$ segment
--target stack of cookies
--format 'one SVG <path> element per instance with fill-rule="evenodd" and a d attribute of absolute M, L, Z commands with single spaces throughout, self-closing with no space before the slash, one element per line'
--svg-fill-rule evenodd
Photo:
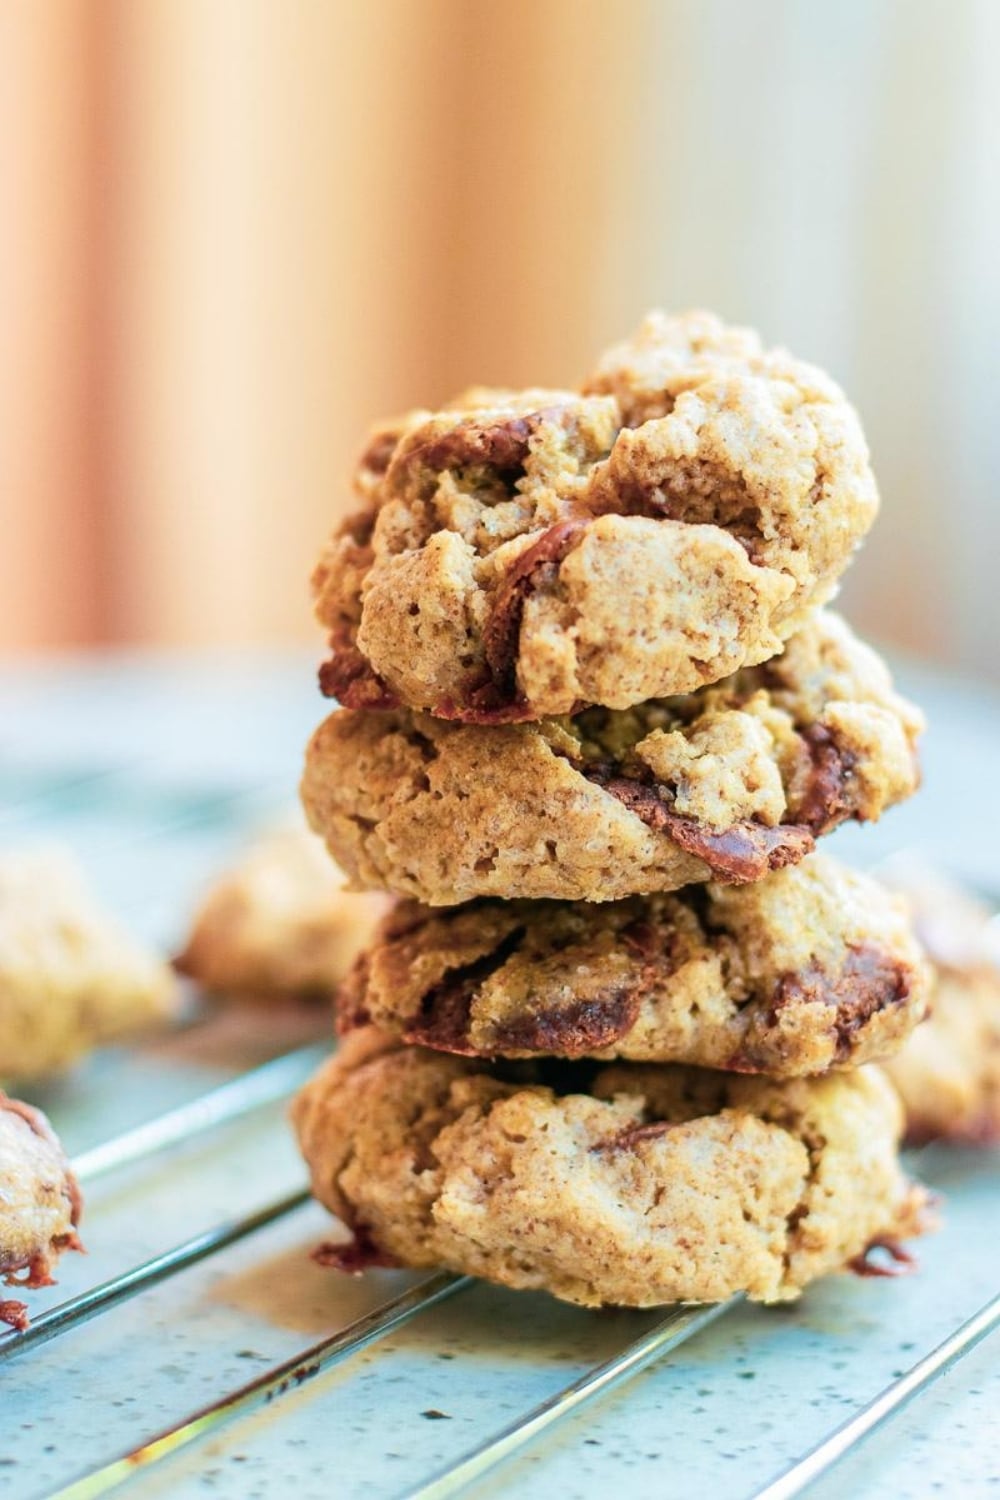
<path fill-rule="evenodd" d="M 871 820 L 916 789 L 920 714 L 894 692 L 885 664 L 825 607 L 877 511 L 877 492 L 857 414 L 825 374 L 708 315 L 649 316 L 634 339 L 608 352 L 577 391 L 473 389 L 439 412 L 418 411 L 376 430 L 356 473 L 361 507 L 335 534 L 316 571 L 318 611 L 334 650 L 320 681 L 341 705 L 312 737 L 301 791 L 309 820 L 354 882 L 401 896 L 338 995 L 341 1049 L 296 1101 L 295 1120 L 316 1193 L 352 1233 L 325 1256 L 337 1265 L 443 1266 L 591 1305 L 792 1298 L 807 1282 L 921 1230 L 927 1198 L 899 1169 L 900 1103 L 874 1061 L 895 1052 L 927 1010 L 929 975 L 895 896 L 815 851 L 817 839 L 847 819 Z"/>

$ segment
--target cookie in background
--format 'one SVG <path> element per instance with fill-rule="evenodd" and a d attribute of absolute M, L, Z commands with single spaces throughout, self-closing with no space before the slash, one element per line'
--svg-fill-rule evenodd
<path fill-rule="evenodd" d="M 176 1014 L 180 992 L 166 962 L 143 946 L 97 903 L 71 854 L 57 845 L 8 851 L 0 856 L 0 1080 L 37 1078 L 64 1071 L 95 1047 L 138 1034 L 167 1022 Z"/>
<path fill-rule="evenodd" d="M 196 912 L 184 948 L 174 960 L 175 969 L 210 994 L 243 999 L 330 999 L 390 904 L 384 895 L 346 890 L 347 879 L 324 850 L 322 841 L 304 828 L 291 826 L 261 834 L 209 889 Z"/>
<path fill-rule="evenodd" d="M 1000 1144 L 1000 947 L 993 913 L 966 890 L 939 871 L 899 858 L 880 868 L 880 878 L 906 897 L 918 936 L 932 964 L 934 978 L 930 1017 L 912 1033 L 904 1048 L 885 1067 L 902 1097 L 907 1117 L 907 1139 L 914 1144 L 937 1138 L 975 1145 Z"/>

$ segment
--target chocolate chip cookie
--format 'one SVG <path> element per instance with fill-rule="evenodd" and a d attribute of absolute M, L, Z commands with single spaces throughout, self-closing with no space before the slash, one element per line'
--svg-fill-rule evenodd
<path fill-rule="evenodd" d="M 574 717 L 516 725 L 461 725 L 406 711 L 337 711 L 316 731 L 307 753 L 302 795 L 308 818 L 343 869 L 360 885 L 386 888 L 433 905 L 451 905 L 480 895 L 603 901 L 710 880 L 747 883 L 804 858 L 818 837 L 847 819 L 870 820 L 915 790 L 919 777 L 915 747 L 923 723 L 919 712 L 893 691 L 887 668 L 834 614 L 820 611 L 810 618 L 778 657 L 699 692 L 620 711 L 593 708 Z"/>
<path fill-rule="evenodd" d="M 580 390 L 473 390 L 437 413 L 417 412 L 377 428 L 359 464 L 356 485 L 361 507 L 336 531 L 315 572 L 316 614 L 329 633 L 334 655 L 322 674 L 323 689 L 350 708 L 404 706 L 474 723 L 526 720 L 574 712 L 583 703 L 619 709 L 697 689 L 774 655 L 816 606 L 826 603 L 877 513 L 877 492 L 859 419 L 839 388 L 824 373 L 780 350 L 766 350 L 753 331 L 727 327 L 708 313 L 650 316 L 632 340 L 606 354 Z"/>
<path fill-rule="evenodd" d="M 682 1300 L 714 1302 L 739 1291 L 763 1303 L 792 1299 L 817 1276 L 846 1267 L 874 1242 L 919 1233 L 925 1222 L 927 1196 L 901 1173 L 896 1151 L 902 1120 L 898 1097 L 876 1068 L 819 1079 L 778 1082 L 694 1069 L 623 1064 L 599 1069 L 581 1064 L 510 1064 L 505 1070 L 412 1047 L 399 1049 L 369 1030 L 354 1034 L 297 1099 L 293 1115 L 316 1195 L 351 1230 L 353 1242 L 324 1249 L 325 1260 L 352 1270 L 371 1263 L 448 1267 L 518 1288 L 544 1289 L 575 1304 L 648 1306 Z"/>
<path fill-rule="evenodd" d="M 816 854 L 800 864 L 747 887 L 712 885 L 606 904 L 483 900 L 443 912 L 403 902 L 387 919 L 341 989 L 337 1007 L 342 1032 L 371 1022 L 410 1043 L 468 1056 L 553 1056 L 667 1062 L 785 1077 L 849 1068 L 895 1052 L 926 1013 L 931 978 L 899 902 L 874 881 Z"/>

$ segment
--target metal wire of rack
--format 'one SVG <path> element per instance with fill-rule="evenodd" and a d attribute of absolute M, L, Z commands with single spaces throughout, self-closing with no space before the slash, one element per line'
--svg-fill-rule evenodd
<path fill-rule="evenodd" d="M 281 1401 L 320 1373 L 357 1356 L 410 1321 L 471 1290 L 471 1279 L 442 1273 L 417 1282 L 322 1339 L 271 1365 L 253 1379 L 222 1393 L 178 1421 L 98 1463 L 47 1495 L 82 1499 L 111 1492 L 186 1447 L 211 1441 L 224 1425 L 237 1424 L 262 1407 Z M 538 1404 L 524 1410 L 421 1481 L 399 1490 L 414 1500 L 443 1500 L 485 1477 L 585 1405 L 646 1368 L 733 1311 L 740 1299 L 717 1306 L 670 1308 L 646 1330 Z M 281 1055 L 76 1157 L 78 1175 L 89 1183 L 147 1163 L 170 1151 L 191 1148 L 209 1134 L 289 1097 L 315 1064 L 320 1048 L 306 1047 Z M 40 1313 L 26 1332 L 11 1332 L 0 1339 L 0 1376 L 35 1350 L 239 1243 L 252 1241 L 265 1228 L 296 1213 L 308 1200 L 306 1189 L 300 1184 L 249 1213 L 219 1220 L 214 1225 Z M 785 1500 L 804 1491 L 1000 1325 L 1000 1297 L 994 1297 L 931 1351 L 897 1374 L 878 1395 L 752 1494 L 755 1500 Z M 44 816 L 48 799 L 36 790 L 30 819 Z"/>

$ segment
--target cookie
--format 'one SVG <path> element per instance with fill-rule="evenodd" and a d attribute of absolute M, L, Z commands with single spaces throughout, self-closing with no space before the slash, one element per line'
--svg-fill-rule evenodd
<path fill-rule="evenodd" d="M 875 1243 L 920 1232 L 927 1196 L 903 1178 L 896 1154 L 902 1111 L 892 1087 L 876 1069 L 783 1082 L 678 1067 L 625 1064 L 596 1069 L 582 1064 L 514 1064 L 502 1069 L 417 1048 L 394 1048 L 375 1032 L 356 1032 L 297 1099 L 293 1115 L 315 1194 L 353 1233 L 353 1244 L 327 1247 L 323 1258 L 351 1270 L 372 1263 L 446 1267 L 518 1288 L 545 1289 L 562 1299 L 586 1305 L 649 1306 L 683 1300 L 714 1302 L 739 1291 L 763 1303 L 789 1300 L 817 1276 L 846 1267 Z"/>
<path fill-rule="evenodd" d="M 329 998 L 371 936 L 377 921 L 387 908 L 386 899 L 378 894 L 347 892 L 343 875 L 329 858 L 320 840 L 304 829 L 290 828 L 264 835 L 211 888 L 195 916 L 185 947 L 175 960 L 175 968 L 211 993 L 248 998 Z"/>
<path fill-rule="evenodd" d="M 886 666 L 833 613 L 817 612 L 776 659 L 691 695 L 653 702 L 622 712 L 593 708 L 573 718 L 504 726 L 460 725 L 404 711 L 337 711 L 317 730 L 308 749 L 301 796 L 310 822 L 354 881 L 441 906 L 481 895 L 603 901 L 710 880 L 750 882 L 806 856 L 819 836 L 847 819 L 870 820 L 914 791 L 919 780 L 915 749 L 922 722 L 919 712 L 893 692 Z"/>
<path fill-rule="evenodd" d="M 417 412 L 376 430 L 360 462 L 355 486 L 362 503 L 329 542 L 314 575 L 317 617 L 329 632 L 334 655 L 320 676 L 325 692 L 352 708 L 405 706 L 471 722 L 527 720 L 570 713 L 586 703 L 617 709 L 692 691 L 773 656 L 813 609 L 827 601 L 878 511 L 877 492 L 859 419 L 839 388 L 825 374 L 782 351 L 767 351 L 751 330 L 728 328 L 709 313 L 650 316 L 632 341 L 606 354 L 580 391 L 476 389 L 437 413 Z"/>
<path fill-rule="evenodd" d="M 60 1145 L 43 1113 L 0 1093 L 0 1278 L 9 1285 L 33 1288 L 52 1284 L 52 1267 L 65 1250 L 81 1248 L 76 1231 L 83 1205 L 77 1184 Z M 21 1329 L 27 1326 L 27 1311 L 22 1301 L 0 1300 L 0 1322 Z"/>
<path fill-rule="evenodd" d="M 387 919 L 339 992 L 338 1011 L 342 1031 L 372 1022 L 406 1041 L 453 1053 L 487 1058 L 543 1055 L 673 1063 L 789 1078 L 855 1066 L 896 1052 L 926 1012 L 931 979 L 899 902 L 872 880 L 818 855 L 752 886 L 709 886 L 603 904 L 484 900 L 441 912 L 404 902 Z"/>
<path fill-rule="evenodd" d="M 177 988 L 168 966 L 139 946 L 91 897 L 75 864 L 58 849 L 11 851 L 0 856 L 0 1079 L 40 1076 L 65 1069 L 91 1048 L 136 1032 L 166 1018 L 173 1012 Z"/>
<path fill-rule="evenodd" d="M 911 905 L 917 933 L 931 961 L 934 974 L 930 1015 L 886 1067 L 906 1107 L 907 1138 L 915 1144 L 938 1138 L 977 1145 L 1000 1143 L 1000 952 L 988 929 L 991 913 L 950 880 L 927 871 L 902 873 L 899 866 L 889 878 L 902 890 Z"/>

